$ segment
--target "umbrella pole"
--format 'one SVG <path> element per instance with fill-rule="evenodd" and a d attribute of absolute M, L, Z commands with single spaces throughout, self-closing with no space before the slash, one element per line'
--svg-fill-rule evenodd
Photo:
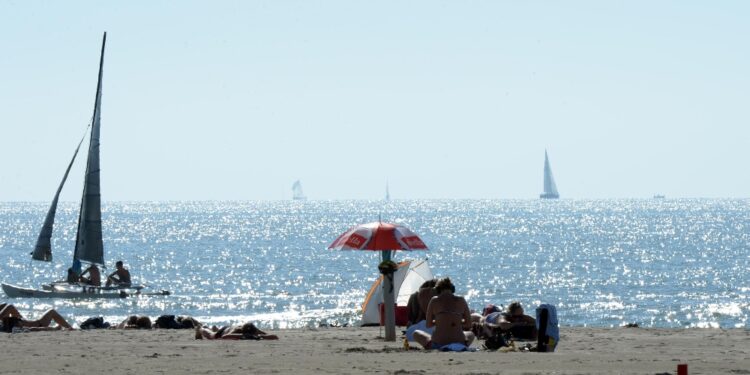
<path fill-rule="evenodd" d="M 383 276 L 383 281 L 384 311 L 385 315 L 385 341 L 396 341 L 395 316 L 395 312 L 394 308 L 395 304 L 395 300 L 393 284 L 393 274 Z M 385 261 L 391 260 L 391 251 L 381 251 L 382 255 L 382 260 Z"/>

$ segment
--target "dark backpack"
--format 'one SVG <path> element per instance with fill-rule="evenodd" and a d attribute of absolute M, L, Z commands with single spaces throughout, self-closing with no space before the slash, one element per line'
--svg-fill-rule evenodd
<path fill-rule="evenodd" d="M 166 329 L 182 329 L 183 327 L 181 323 L 177 322 L 175 315 L 161 315 L 156 319 L 155 326 L 159 328 Z"/>
<path fill-rule="evenodd" d="M 102 329 L 107 328 L 111 325 L 110 324 L 104 321 L 102 317 L 91 317 L 80 324 L 80 328 L 85 330 L 90 329 Z"/>

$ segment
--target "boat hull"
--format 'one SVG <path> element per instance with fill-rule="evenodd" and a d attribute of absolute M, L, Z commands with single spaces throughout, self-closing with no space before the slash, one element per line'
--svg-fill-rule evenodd
<path fill-rule="evenodd" d="M 540 199 L 557 199 L 559 198 L 559 194 L 549 193 L 543 193 L 541 194 L 540 195 Z"/>
<path fill-rule="evenodd" d="M 138 291 L 129 292 L 121 289 L 117 290 L 109 290 L 101 288 L 88 287 L 55 288 L 45 290 L 26 288 L 4 283 L 2 283 L 2 289 L 8 298 L 56 298 L 73 299 L 77 298 L 88 299 L 113 299 L 130 297 L 135 296 L 150 296 L 169 295 L 169 291 L 162 291 L 154 293 L 142 293 Z"/>

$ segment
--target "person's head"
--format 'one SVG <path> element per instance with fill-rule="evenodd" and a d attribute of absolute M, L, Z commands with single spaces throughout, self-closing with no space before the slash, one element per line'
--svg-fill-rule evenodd
<path fill-rule="evenodd" d="M 67 271 L 68 275 L 72 275 L 76 273 L 75 272 L 72 267 L 70 269 L 69 267 Z"/>
<path fill-rule="evenodd" d="M 455 291 L 455 287 L 449 277 L 445 277 L 437 281 L 435 286 L 435 290 L 437 294 L 441 294 L 445 291 L 449 291 L 452 293 L 456 292 Z"/>
<path fill-rule="evenodd" d="M 507 309 L 507 313 L 512 316 L 520 316 L 524 314 L 524 310 L 520 302 L 516 301 L 514 301 L 509 305 Z"/>
<path fill-rule="evenodd" d="M 150 329 L 152 326 L 152 324 L 149 317 L 147 316 L 140 316 L 142 317 L 137 317 L 137 319 L 135 325 L 137 328 L 144 329 Z"/>
<path fill-rule="evenodd" d="M 138 316 L 134 315 L 133 316 L 129 316 L 126 324 L 130 326 L 134 326 L 137 324 Z"/>
<path fill-rule="evenodd" d="M 493 304 L 489 304 L 485 306 L 482 313 L 482 316 L 486 316 L 492 313 L 499 312 L 501 311 L 499 307 Z"/>
<path fill-rule="evenodd" d="M 121 260 L 116 262 L 116 268 L 118 269 L 122 269 L 123 267 L 123 263 Z"/>
<path fill-rule="evenodd" d="M 184 328 L 194 328 L 200 326 L 200 322 L 199 324 L 194 318 L 186 316 L 177 316 L 176 321 Z"/>
<path fill-rule="evenodd" d="M 267 334 L 263 331 L 262 331 L 256 327 L 253 323 L 249 322 L 242 325 L 242 334 L 246 336 L 256 336 L 260 334 Z"/>
<path fill-rule="evenodd" d="M 434 288 L 436 284 L 437 280 L 433 279 L 431 279 L 426 281 L 421 284 L 420 289 L 430 288 Z"/>

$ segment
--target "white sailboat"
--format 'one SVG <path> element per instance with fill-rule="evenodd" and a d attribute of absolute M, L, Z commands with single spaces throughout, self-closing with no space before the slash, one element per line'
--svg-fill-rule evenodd
<path fill-rule="evenodd" d="M 390 198 L 389 187 L 388 181 L 386 182 L 385 197 L 385 201 L 390 201 L 391 197 Z"/>
<path fill-rule="evenodd" d="M 72 266 L 79 274 L 81 262 L 104 266 L 104 250 L 102 236 L 99 151 L 100 143 L 102 80 L 106 35 L 105 31 L 103 38 L 94 108 L 90 129 L 90 138 L 81 204 Z M 2 283 L 2 289 L 8 297 L 59 298 L 119 298 L 141 293 L 142 285 L 132 286 L 127 288 L 111 287 L 101 287 L 62 282 L 55 282 L 43 286 L 41 290 L 23 287 Z M 51 239 L 59 196 L 83 140 L 78 145 L 54 197 L 37 240 L 31 259 L 41 261 L 52 261 Z M 169 293 L 162 291 L 154 294 L 160 295 Z"/>
<path fill-rule="evenodd" d="M 307 198 L 304 194 L 302 188 L 302 186 L 300 180 L 296 180 L 292 186 L 293 196 L 293 200 L 306 200 Z"/>
<path fill-rule="evenodd" d="M 548 157 L 546 149 L 545 151 L 544 174 L 543 189 L 543 193 L 539 195 L 541 199 L 558 199 L 559 195 L 552 172 Z"/>

